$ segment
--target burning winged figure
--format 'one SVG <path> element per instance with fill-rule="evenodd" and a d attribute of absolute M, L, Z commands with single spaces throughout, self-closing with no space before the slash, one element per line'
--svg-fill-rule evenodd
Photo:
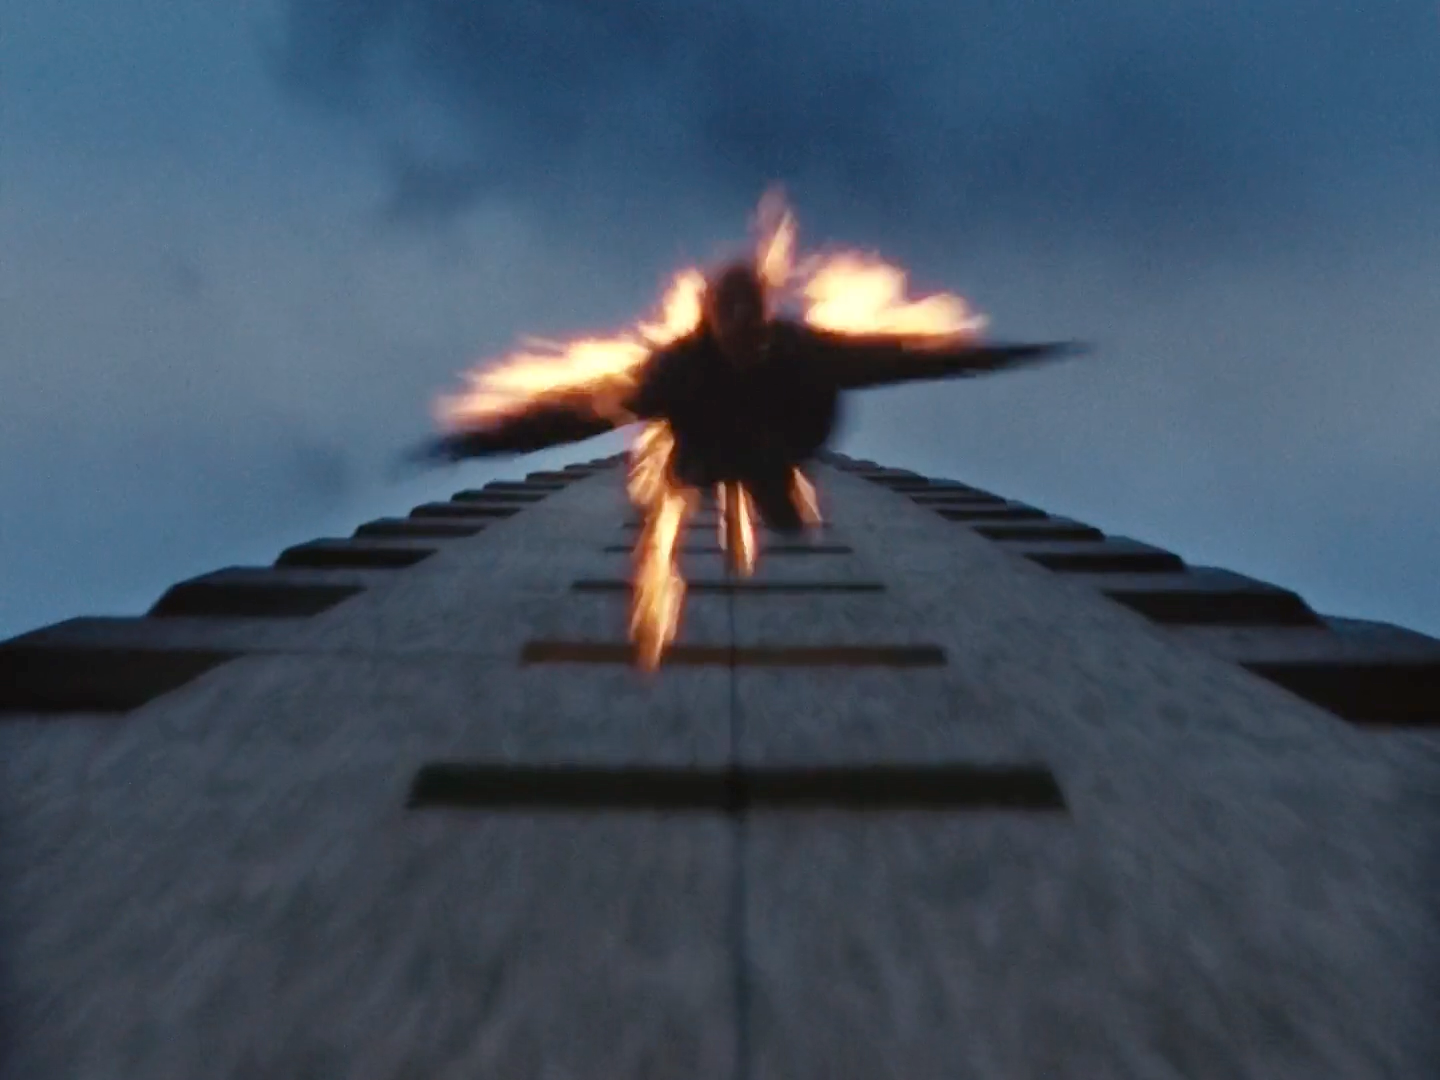
<path fill-rule="evenodd" d="M 755 518 L 774 531 L 790 534 L 821 523 L 816 493 L 801 468 L 824 449 L 837 425 L 841 397 L 846 392 L 912 381 L 970 376 L 999 371 L 1074 351 L 1066 344 L 994 345 L 976 340 L 984 324 L 958 297 L 943 294 L 912 301 L 905 296 L 904 273 L 873 257 L 841 253 L 795 262 L 795 221 L 776 194 L 761 203 L 755 254 L 708 277 L 693 269 L 676 275 L 658 318 L 620 336 L 555 345 L 542 343 L 471 374 L 469 391 L 442 401 L 441 418 L 451 432 L 427 445 L 419 455 L 430 462 L 528 452 L 594 437 L 630 423 L 642 426 L 632 446 L 628 491 L 644 520 L 636 546 L 631 631 L 640 665 L 652 670 L 677 632 L 685 588 L 677 560 L 677 539 L 705 490 L 715 493 L 721 544 L 738 574 L 750 575 L 756 555 Z M 786 302 L 796 302 L 797 314 L 785 314 Z"/>

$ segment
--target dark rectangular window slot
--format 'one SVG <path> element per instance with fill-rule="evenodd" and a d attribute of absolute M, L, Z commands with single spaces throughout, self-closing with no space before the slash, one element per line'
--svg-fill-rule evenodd
<path fill-rule="evenodd" d="M 816 646 L 747 646 L 741 647 L 679 644 L 670 646 L 661 663 L 672 666 L 746 666 L 770 668 L 845 667 L 923 668 L 945 666 L 945 652 L 937 646 L 911 645 L 883 646 L 842 645 Z M 636 652 L 628 642 L 537 641 L 525 644 L 521 657 L 521 663 L 633 664 Z"/>
<path fill-rule="evenodd" d="M 910 498 L 918 505 L 963 509 L 974 507 L 981 508 L 989 506 L 1003 505 L 1007 502 L 1001 497 L 986 493 L 957 491 L 953 494 L 933 494 L 915 495 Z"/>
<path fill-rule="evenodd" d="M 717 580 L 691 580 L 686 583 L 687 593 L 700 594 L 713 593 L 830 594 L 875 593 L 885 591 L 883 583 L 870 581 L 762 581 L 741 579 L 735 581 Z M 629 593 L 633 583 L 622 579 L 584 579 L 573 582 L 573 591 L 592 593 Z"/>
<path fill-rule="evenodd" d="M 0 713 L 62 714 L 67 713 L 126 713 L 186 684 L 240 654 L 206 650 L 167 650 L 25 644 L 23 640 L 0 645 Z"/>
<path fill-rule="evenodd" d="M 521 508 L 516 506 L 490 505 L 477 503 L 438 502 L 418 505 L 409 514 L 413 518 L 505 519 L 515 515 Z"/>
<path fill-rule="evenodd" d="M 278 567 L 325 569 L 402 569 L 415 565 L 435 554 L 435 549 L 355 542 L 342 539 L 327 539 L 294 546 L 283 551 L 274 564 Z"/>
<path fill-rule="evenodd" d="M 319 614 L 360 593 L 361 586 L 246 581 L 208 580 L 202 578 L 178 584 L 166 592 L 146 614 L 151 617 L 298 618 Z"/>
<path fill-rule="evenodd" d="M 1016 509 L 1016 505 L 999 498 L 969 498 L 961 500 L 913 500 L 917 505 L 945 516 L 953 512 L 959 514 L 974 512 L 982 515 Z"/>
<path fill-rule="evenodd" d="M 1103 532 L 1096 527 L 1055 519 L 998 523 L 977 523 L 972 526 L 975 532 L 988 539 L 995 541 L 1030 541 L 1037 542 L 1060 541 L 1102 541 L 1105 537 Z"/>
<path fill-rule="evenodd" d="M 383 518 L 362 524 L 354 532 L 355 538 L 436 539 L 456 539 L 475 536 L 484 530 L 484 524 L 479 522 L 449 521 L 441 519 Z"/>
<path fill-rule="evenodd" d="M 837 810 L 870 812 L 943 811 L 996 811 L 1065 812 L 1064 796 L 1050 771 L 1034 766 L 990 767 L 971 765 L 887 765 L 844 767 L 716 769 L 648 767 L 522 766 L 499 764 L 438 763 L 422 767 L 413 780 L 406 804 L 411 808 L 460 808 L 499 811 L 594 811 L 743 813 L 754 810 Z"/>
<path fill-rule="evenodd" d="M 838 544 L 793 544 L 778 543 L 760 546 L 759 551 L 761 559 L 771 556 L 835 555 L 848 555 L 854 553 L 853 548 Z M 681 549 L 682 555 L 720 555 L 726 552 L 716 544 L 686 546 Z M 634 552 L 634 545 L 608 545 L 603 548 L 604 553 L 615 554 L 629 554 Z"/>
<path fill-rule="evenodd" d="M 568 485 L 564 482 L 534 482 L 528 481 L 493 481 L 484 485 L 484 491 L 499 493 L 514 493 L 525 494 L 536 493 L 551 494 L 563 491 Z"/>
<path fill-rule="evenodd" d="M 1282 626 L 1317 626 L 1322 621 L 1297 594 L 1281 589 L 1185 590 L 1102 589 L 1106 596 L 1158 623 L 1175 625 Z"/>
<path fill-rule="evenodd" d="M 1352 723 L 1385 727 L 1440 727 L 1440 659 L 1399 659 L 1392 661 L 1343 662 L 1244 662 L 1245 669 Z"/>
<path fill-rule="evenodd" d="M 929 481 L 930 491 L 943 492 L 955 491 L 982 494 L 989 494 L 989 493 L 965 483 L 947 478 L 931 477 Z"/>
<path fill-rule="evenodd" d="M 966 523 L 980 522 L 1036 521 L 1048 519 L 1048 515 L 1037 508 L 1004 504 L 998 504 L 992 507 L 977 506 L 961 509 L 937 508 L 936 512 L 942 517 L 950 521 Z"/>
<path fill-rule="evenodd" d="M 564 491 L 568 485 L 562 484 L 527 484 L 511 486 L 498 486 L 494 484 L 488 484 L 479 489 L 471 489 L 472 493 L 488 499 L 501 499 L 518 502 L 530 502 L 539 501 Z"/>
<path fill-rule="evenodd" d="M 1183 570 L 1185 565 L 1177 554 L 1156 549 L 1135 551 L 1119 548 L 1110 551 L 1100 546 L 1093 550 L 1022 552 L 1028 559 L 1052 571 L 1084 573 L 1157 573 Z"/>
<path fill-rule="evenodd" d="M 484 503 L 489 502 L 501 505 L 512 504 L 528 504 L 537 503 L 549 497 L 547 492 L 491 491 L 483 489 L 465 489 L 454 494 L 450 500 L 456 502 L 475 502 Z"/>

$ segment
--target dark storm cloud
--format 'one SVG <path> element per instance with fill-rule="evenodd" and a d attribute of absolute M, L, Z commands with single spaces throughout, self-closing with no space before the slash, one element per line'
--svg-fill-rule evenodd
<path fill-rule="evenodd" d="M 1271 0 L 1218 10 L 1197 0 L 1157 4 L 1126 0 L 1090 4 L 867 2 L 838 6 L 807 0 L 699 5 L 660 0 L 599 4 L 546 0 L 514 4 L 433 0 L 291 0 L 279 64 L 291 89 L 386 125 L 401 101 L 422 102 L 446 118 L 452 137 L 397 160 L 394 214 L 419 219 L 453 212 L 490 193 L 544 204 L 562 192 L 671 194 L 694 185 L 729 204 L 746 201 L 773 179 L 789 182 L 822 219 L 831 212 L 890 229 L 918 210 L 948 227 L 1021 219 L 1117 232 L 1167 227 L 1192 240 L 1266 224 L 1301 223 L 1335 174 L 1437 163 L 1440 145 L 1433 119 L 1440 83 L 1432 57 L 1440 20 L 1432 3 L 1414 0 L 1305 9 Z"/>

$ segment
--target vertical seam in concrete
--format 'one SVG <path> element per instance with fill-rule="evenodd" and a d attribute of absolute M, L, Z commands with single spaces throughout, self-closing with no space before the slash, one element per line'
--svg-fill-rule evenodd
<path fill-rule="evenodd" d="M 734 863 L 731 886 L 731 913 L 730 940 L 735 1018 L 735 1080 L 749 1080 L 751 1072 L 750 1005 L 748 923 L 747 830 L 740 771 L 743 736 L 738 695 L 736 592 L 729 589 L 727 600 L 729 640 L 729 773 L 732 843 Z M 731 582 L 734 572 L 730 559 L 723 556 L 726 584 Z"/>

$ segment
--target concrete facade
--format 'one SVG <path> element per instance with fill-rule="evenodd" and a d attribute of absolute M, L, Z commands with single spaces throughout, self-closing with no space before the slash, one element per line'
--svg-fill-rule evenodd
<path fill-rule="evenodd" d="M 1245 1078 L 1421 1079 L 1439 1075 L 1440 642 L 1400 629 L 1321 618 L 1296 595 L 958 484 L 833 456 L 816 476 L 831 526 L 812 544 L 764 548 L 753 585 L 730 590 L 710 531 L 689 534 L 691 594 L 678 650 L 654 679 L 629 669 L 624 644 L 629 540 L 621 470 L 610 460 L 475 491 L 284 552 L 274 568 L 236 568 L 175 586 L 146 618 L 73 620 L 0 645 L 0 910 L 6 1075 L 22 1078 L 675 1078 L 714 1080 Z"/>

